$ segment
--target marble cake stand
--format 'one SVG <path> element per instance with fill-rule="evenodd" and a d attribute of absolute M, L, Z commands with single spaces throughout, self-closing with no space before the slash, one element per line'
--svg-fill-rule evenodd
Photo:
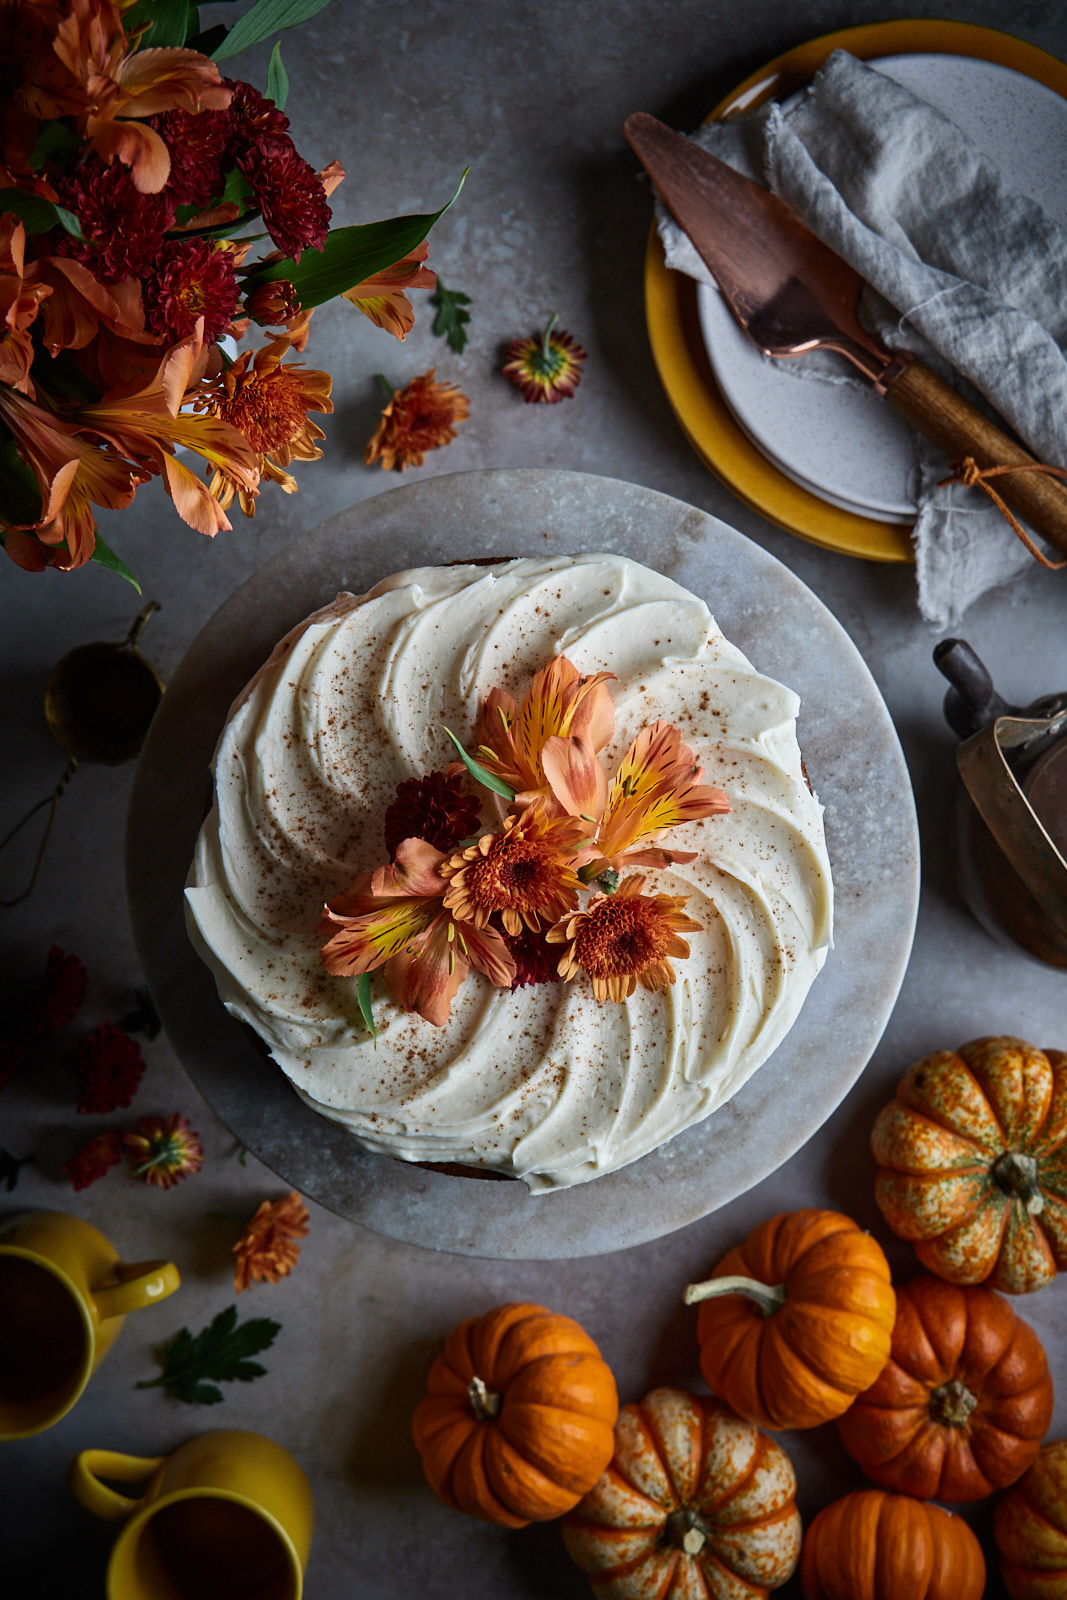
<path fill-rule="evenodd" d="M 918 899 L 918 838 L 908 773 L 886 706 L 856 647 L 826 608 L 786 567 L 731 527 L 673 498 L 616 480 L 555 470 L 518 469 L 443 476 L 377 496 L 344 512 L 287 548 L 238 589 L 195 639 L 164 697 L 140 760 L 127 823 L 127 879 L 134 930 L 145 973 L 169 1037 L 193 1081 L 235 1136 L 287 1182 L 335 1212 L 394 1239 L 456 1254 L 515 1259 L 577 1257 L 630 1247 L 680 1228 L 733 1199 L 791 1157 L 836 1107 L 870 1059 L 895 1001 L 910 951 Z M 467 559 L 599 550 L 621 553 L 653 566 L 704 598 L 726 634 L 759 668 L 797 689 L 803 703 L 798 733 L 812 782 L 823 803 L 836 892 L 835 945 L 788 1038 L 728 1104 L 651 1155 L 594 1182 L 534 1198 L 520 1182 L 483 1182 L 439 1174 L 362 1152 L 351 1137 L 307 1108 L 220 1005 L 213 980 L 185 936 L 182 889 L 209 794 L 208 763 L 231 701 L 288 628 L 343 589 L 361 593 L 388 572 Z"/>

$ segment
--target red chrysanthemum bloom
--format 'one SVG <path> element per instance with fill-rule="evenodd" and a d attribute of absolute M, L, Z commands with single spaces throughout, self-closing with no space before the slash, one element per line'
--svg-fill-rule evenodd
<path fill-rule="evenodd" d="M 206 343 L 213 343 L 225 332 L 237 308 L 240 292 L 235 275 L 233 253 L 202 238 L 191 238 L 166 242 L 160 249 L 153 270 L 143 281 L 143 296 L 148 330 L 169 344 L 176 344 L 194 332 L 198 318 L 204 317 L 203 337 Z"/>
<path fill-rule="evenodd" d="M 523 390 L 523 398 L 528 403 L 554 403 L 572 397 L 581 379 L 581 366 L 587 358 L 587 352 L 570 334 L 562 330 L 553 331 L 557 318 L 554 314 L 543 333 L 526 339 L 517 339 L 508 346 L 503 374 Z"/>
<path fill-rule="evenodd" d="M 290 125 L 289 120 L 273 101 L 265 97 L 252 85 L 244 81 L 224 78 L 221 83 L 233 93 L 226 116 L 228 120 L 231 151 L 236 154 L 253 145 L 265 137 L 287 133 Z"/>
<path fill-rule="evenodd" d="M 516 975 L 511 986 L 513 990 L 529 985 L 561 981 L 558 970 L 559 960 L 559 949 L 548 943 L 544 933 L 532 931 L 524 925 L 516 936 L 504 935 L 504 941 L 516 967 Z"/>
<path fill-rule="evenodd" d="M 397 785 L 396 798 L 386 810 L 384 822 L 386 848 L 391 858 L 395 858 L 398 845 L 407 837 L 420 838 L 442 851 L 448 851 L 476 832 L 480 822 L 480 804 L 477 797 L 461 793 L 462 776 L 433 771 L 423 777 L 406 780 Z"/>
<path fill-rule="evenodd" d="M 85 239 L 79 240 L 58 227 L 52 239 L 55 254 L 72 257 L 84 263 L 98 280 L 106 284 L 119 282 L 131 275 L 141 278 L 149 270 L 174 219 L 174 203 L 167 193 L 143 194 L 136 188 L 129 168 L 118 161 L 108 166 L 95 156 L 68 177 L 56 178 L 55 187 L 60 203 L 78 215 Z"/>
<path fill-rule="evenodd" d="M 150 119 L 150 125 L 161 135 L 170 152 L 171 164 L 166 193 L 178 205 L 190 204 L 202 207 L 222 194 L 228 165 L 227 156 L 232 132 L 231 119 L 227 111 L 203 111 L 196 113 L 173 110 Z"/>
<path fill-rule="evenodd" d="M 292 283 L 286 279 L 278 279 L 261 284 L 246 296 L 243 307 L 244 314 L 259 325 L 267 327 L 280 327 L 295 319 L 301 308 Z"/>
<path fill-rule="evenodd" d="M 585 911 L 564 918 L 546 934 L 549 943 L 569 945 L 559 963 L 559 975 L 570 981 L 581 968 L 590 975 L 596 999 L 622 1001 L 635 992 L 638 983 L 652 991 L 675 983 L 675 975 L 670 958 L 689 956 L 689 946 L 679 933 L 700 930 L 701 924 L 681 912 L 686 897 L 642 894 L 646 876 L 638 875 L 624 880 L 613 895 L 595 894 Z"/>
<path fill-rule="evenodd" d="M 56 945 L 49 950 L 46 964 L 43 998 L 34 1031 L 37 1035 L 52 1035 L 67 1026 L 77 1013 L 84 999 L 87 980 L 86 968 L 76 956 L 67 954 Z"/>
<path fill-rule="evenodd" d="M 81 1190 L 96 1181 L 121 1160 L 123 1137 L 115 1130 L 107 1130 L 83 1143 L 72 1158 L 62 1165 L 61 1169 L 70 1179 L 75 1190 Z"/>
<path fill-rule="evenodd" d="M 409 466 L 422 466 L 427 451 L 447 446 L 456 436 L 455 424 L 466 419 L 470 412 L 469 400 L 457 389 L 435 381 L 436 369 L 430 369 L 427 373 L 417 376 L 402 390 L 394 390 L 392 399 L 384 408 L 379 426 L 365 450 L 364 461 L 369 466 L 380 460 L 383 469 L 402 471 Z"/>
<path fill-rule="evenodd" d="M 483 835 L 475 844 L 440 865 L 440 875 L 450 881 L 443 904 L 458 920 L 483 928 L 492 914 L 498 914 L 507 933 L 516 935 L 523 925 L 538 931 L 543 921 L 552 924 L 577 905 L 581 883 L 569 862 L 583 842 L 586 829 L 581 819 L 569 816 L 551 817 L 540 803 L 506 819 L 503 832 Z"/>
<path fill-rule="evenodd" d="M 269 233 L 276 246 L 299 263 L 303 248 L 321 248 L 327 238 L 332 213 L 322 181 L 311 165 L 301 157 L 288 136 L 274 135 L 243 151 L 234 152 L 237 164 L 251 187 Z"/>
<path fill-rule="evenodd" d="M 130 1104 L 138 1088 L 145 1069 L 145 1063 L 137 1042 L 110 1021 L 105 1021 L 82 1041 L 71 1060 L 72 1070 L 78 1084 L 77 1112 L 82 1113 L 108 1113 Z"/>
<path fill-rule="evenodd" d="M 188 1120 L 176 1112 L 165 1119 L 157 1116 L 142 1117 L 133 1132 L 123 1135 L 123 1141 L 132 1169 L 131 1175 L 142 1179 L 145 1183 L 163 1188 L 174 1187 L 181 1178 L 199 1171 L 203 1160 L 203 1149 L 198 1134 L 193 1131 Z"/>

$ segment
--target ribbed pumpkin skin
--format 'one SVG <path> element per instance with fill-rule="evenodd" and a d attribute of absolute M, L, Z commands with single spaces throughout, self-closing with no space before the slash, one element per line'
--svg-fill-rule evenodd
<path fill-rule="evenodd" d="M 742 1416 L 767 1429 L 810 1428 L 840 1415 L 875 1379 L 888 1357 L 895 1305 L 889 1267 L 880 1245 L 847 1217 L 831 1211 L 808 1209 L 777 1216 L 751 1231 L 744 1244 L 728 1252 L 710 1276 L 742 1275 L 770 1285 L 786 1284 L 786 1303 L 769 1317 L 741 1294 L 706 1300 L 700 1305 L 698 1325 L 702 1372 L 710 1388 Z"/>
<path fill-rule="evenodd" d="M 994 1536 L 1000 1553 L 1002 1578 L 1011 1600 L 1067 1600 L 1067 1439 L 1046 1444 L 1022 1478 L 998 1499 L 994 1513 Z"/>
<path fill-rule="evenodd" d="M 1018 1479 L 1036 1456 L 1052 1416 L 1053 1388 L 1044 1351 L 1033 1330 L 1018 1317 L 1008 1301 L 986 1286 L 960 1287 L 926 1276 L 897 1288 L 897 1317 L 890 1358 L 880 1377 L 837 1424 L 844 1445 L 869 1478 L 882 1486 L 922 1498 L 962 1502 L 983 1498 Z M 963 1385 L 976 1402 L 965 1420 L 951 1425 L 935 1420 L 941 1390 L 954 1383 Z"/>
<path fill-rule="evenodd" d="M 995 1036 L 927 1056 L 909 1068 L 898 1086 L 895 1100 L 878 1114 L 870 1142 L 879 1167 L 874 1197 L 893 1232 L 913 1243 L 925 1268 L 955 1283 L 984 1282 L 1006 1293 L 1027 1293 L 1048 1283 L 1067 1266 L 1067 1056 L 1058 1050 L 1041 1050 L 1015 1038 Z M 1031 1173 L 1030 1203 L 1004 1165 L 1011 1151 Z"/>
<path fill-rule="evenodd" d="M 652 1391 L 640 1404 L 625 1405 L 619 1416 L 613 1460 L 597 1484 L 563 1522 L 563 1538 L 572 1557 L 589 1576 L 598 1600 L 762 1600 L 791 1577 L 800 1551 L 801 1525 L 794 1501 L 796 1481 L 789 1459 L 778 1445 L 717 1400 L 667 1388 Z M 686 1533 L 704 1538 L 698 1551 L 689 1554 L 680 1544 Z"/>
<path fill-rule="evenodd" d="M 429 1372 L 426 1396 L 416 1409 L 412 1432 L 430 1485 L 447 1506 L 511 1528 L 557 1517 L 575 1505 L 597 1480 L 612 1456 L 618 1401 L 614 1378 L 593 1340 L 574 1320 L 533 1304 L 518 1303 L 501 1306 L 456 1328 Z M 502 1397 L 498 1415 L 480 1421 L 473 1412 L 467 1389 L 475 1377 Z"/>
<path fill-rule="evenodd" d="M 820 1511 L 806 1531 L 801 1559 L 801 1586 L 805 1600 L 982 1600 L 985 1588 L 985 1563 L 979 1543 L 964 1521 L 950 1513 L 905 1496 L 867 1490 L 851 1493 Z"/>

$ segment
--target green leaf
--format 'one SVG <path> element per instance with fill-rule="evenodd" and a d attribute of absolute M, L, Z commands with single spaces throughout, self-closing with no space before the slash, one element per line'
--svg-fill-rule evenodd
<path fill-rule="evenodd" d="M 194 1337 L 184 1327 L 165 1348 L 161 1357 L 162 1373 L 158 1378 L 138 1382 L 136 1388 L 163 1386 L 176 1398 L 187 1403 L 214 1404 L 224 1399 L 219 1389 L 205 1380 L 249 1382 L 265 1374 L 266 1368 L 248 1358 L 271 1346 L 282 1325 L 268 1318 L 255 1318 L 237 1326 L 237 1307 L 233 1306 L 218 1314 L 207 1328 Z"/>
<path fill-rule="evenodd" d="M 126 579 L 140 596 L 142 592 L 141 587 L 122 558 L 107 545 L 97 529 L 94 548 L 91 560 Z"/>
<path fill-rule="evenodd" d="M 224 24 L 216 24 L 186 38 L 186 46 L 210 57 L 226 38 L 228 31 Z"/>
<path fill-rule="evenodd" d="M 4 520 L 11 524 L 35 523 L 40 517 L 42 506 L 40 490 L 34 473 L 19 455 L 12 435 L 5 429 L 0 429 L 0 507 Z"/>
<path fill-rule="evenodd" d="M 463 308 L 471 303 L 469 296 L 459 291 L 449 291 L 438 278 L 436 289 L 429 297 L 430 303 L 438 308 L 432 331 L 437 336 L 446 338 L 451 348 L 457 353 L 462 353 L 468 341 L 465 326 L 470 320 L 470 314 Z"/>
<path fill-rule="evenodd" d="M 138 40 L 137 49 L 179 47 L 185 44 L 192 19 L 194 32 L 196 25 L 195 16 L 190 18 L 190 0 L 140 0 L 123 16 L 123 28 L 128 37 L 142 27 L 145 31 Z"/>
<path fill-rule="evenodd" d="M 478 762 L 474 761 L 468 754 L 458 739 L 446 726 L 444 730 L 457 749 L 471 777 L 480 784 L 509 801 L 515 799 L 515 791 Z"/>
<path fill-rule="evenodd" d="M 280 42 L 276 42 L 273 48 L 268 68 L 266 90 L 266 97 L 273 101 L 278 110 L 283 110 L 287 100 L 289 91 L 289 83 L 288 76 L 282 61 Z"/>
<path fill-rule="evenodd" d="M 441 209 L 432 214 L 403 216 L 374 223 L 331 230 L 321 251 L 305 251 L 298 265 L 291 257 L 251 275 L 244 281 L 246 295 L 265 283 L 283 279 L 290 281 L 303 308 L 318 306 L 360 283 L 410 254 L 457 198 L 469 169 L 465 169 L 455 193 Z"/>
<path fill-rule="evenodd" d="M 377 1037 L 370 1000 L 370 974 L 365 972 L 358 977 L 356 991 L 357 1001 L 364 1024 L 374 1040 Z"/>
<path fill-rule="evenodd" d="M 49 157 L 73 150 L 81 150 L 83 140 L 60 120 L 41 123 L 36 145 L 29 158 L 29 167 L 36 172 Z"/>
<path fill-rule="evenodd" d="M 218 62 L 226 60 L 275 33 L 296 26 L 316 15 L 330 0 L 260 0 L 234 25 L 223 42 L 214 50 L 212 59 Z"/>
<path fill-rule="evenodd" d="M 0 188 L 0 213 L 13 213 L 22 220 L 29 234 L 45 233 L 59 224 L 75 237 L 81 239 L 83 235 L 80 223 L 76 215 L 38 195 L 31 194 L 16 188 Z"/>

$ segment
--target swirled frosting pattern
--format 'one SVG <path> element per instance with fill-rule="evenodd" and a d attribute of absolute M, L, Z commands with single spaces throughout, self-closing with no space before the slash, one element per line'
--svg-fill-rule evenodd
<path fill-rule="evenodd" d="M 584 1182 L 634 1161 L 713 1112 L 764 1062 L 790 1028 L 831 944 L 832 889 L 820 807 L 804 781 L 795 730 L 799 701 L 792 691 L 761 674 L 722 636 L 704 603 L 666 577 L 614 554 L 412 570 L 386 579 L 364 596 L 343 595 L 288 634 L 233 707 L 215 755 L 215 804 L 201 831 L 186 895 L 190 931 L 231 1013 L 252 1027 L 309 1106 L 348 1129 L 366 1149 L 413 1161 L 461 1162 L 518 1176 L 537 1192 Z M 640 729 L 660 717 L 678 725 L 710 782 L 727 790 L 731 812 L 671 830 L 671 845 L 700 852 L 693 864 L 650 873 L 650 891 L 689 896 L 686 911 L 702 924 L 670 990 L 597 1004 L 587 979 L 502 991 L 474 973 L 459 990 L 448 1025 L 439 1029 L 402 1010 L 375 985 L 376 1044 L 362 1027 L 353 979 L 332 977 L 319 964 L 321 906 L 385 856 L 381 820 L 400 780 L 445 765 L 450 753 L 443 726 L 470 738 L 478 703 L 495 683 L 520 698 L 533 674 L 555 653 L 565 653 L 584 672 L 615 672 L 616 731 L 605 757 L 609 771 Z"/>

